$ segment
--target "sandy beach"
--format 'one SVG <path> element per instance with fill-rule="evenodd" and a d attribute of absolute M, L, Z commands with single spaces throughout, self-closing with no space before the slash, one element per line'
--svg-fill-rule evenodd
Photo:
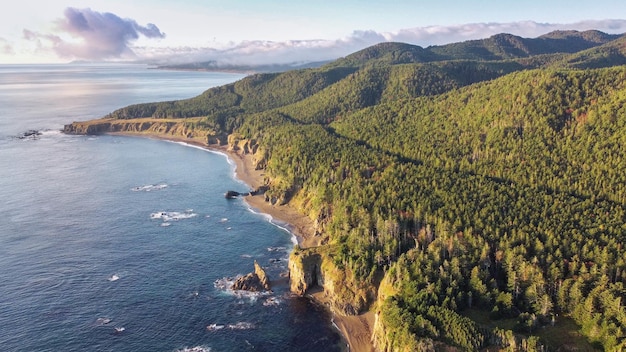
<path fill-rule="evenodd" d="M 312 220 L 288 204 L 279 206 L 266 202 L 263 195 L 244 196 L 245 201 L 255 210 L 269 215 L 274 219 L 283 223 L 296 237 L 299 246 L 304 248 L 319 246 L 319 237 L 314 236 L 314 224 Z M 200 140 L 174 137 L 170 135 L 161 135 L 150 133 L 131 133 L 123 132 L 110 134 L 137 136 L 186 143 L 205 148 L 209 150 L 223 153 L 229 157 L 235 164 L 236 177 L 248 185 L 252 191 L 264 184 L 264 170 L 255 170 L 252 155 L 244 155 L 230 150 L 225 146 L 210 146 Z M 333 322 L 347 342 L 351 352 L 371 352 L 375 351 L 371 341 L 374 314 L 370 312 L 355 316 L 343 316 L 333 313 Z M 329 308 L 328 300 L 322 288 L 308 294 L 312 299 Z"/>

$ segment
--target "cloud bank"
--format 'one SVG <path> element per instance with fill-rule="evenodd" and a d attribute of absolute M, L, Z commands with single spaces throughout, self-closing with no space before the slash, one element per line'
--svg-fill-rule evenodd
<path fill-rule="evenodd" d="M 557 30 L 575 30 L 582 31 L 594 29 L 613 34 L 626 32 L 626 20 L 610 20 L 586 21 L 566 24 L 550 23 L 541 23 L 530 21 L 503 23 L 475 23 L 458 25 L 419 27 L 390 32 L 378 32 L 370 30 L 355 31 L 349 36 L 335 40 L 297 40 L 281 42 L 267 41 L 248 41 L 226 44 L 220 47 L 135 48 L 137 55 L 147 61 L 158 63 L 176 63 L 214 61 L 225 64 L 257 64 L 310 62 L 335 59 L 381 42 L 403 42 L 425 47 L 469 40 L 486 38 L 499 33 L 507 33 L 523 37 L 532 38 Z"/>
<path fill-rule="evenodd" d="M 140 25 L 133 19 L 122 18 L 112 13 L 69 7 L 64 12 L 64 16 L 56 21 L 52 33 L 42 33 L 24 29 L 23 36 L 35 50 L 42 53 L 53 51 L 59 58 L 73 60 L 77 59 L 97 61 L 113 60 L 136 61 L 157 64 L 169 64 L 213 61 L 226 65 L 243 65 L 299 63 L 332 60 L 381 42 L 403 42 L 425 47 L 475 39 L 486 38 L 498 33 L 508 33 L 524 37 L 533 38 L 555 30 L 577 30 L 581 31 L 595 29 L 612 34 L 626 32 L 626 20 L 594 20 L 564 24 L 528 21 L 504 23 L 476 23 L 408 28 L 392 32 L 379 32 L 372 30 L 357 30 L 345 37 L 333 40 L 306 40 L 274 41 L 256 40 L 215 44 L 211 46 L 195 47 L 135 46 L 138 38 L 160 39 L 166 35 L 154 24 Z M 0 38 L 0 52 L 9 53 L 14 49 L 10 43 Z"/>
<path fill-rule="evenodd" d="M 26 29 L 22 32 L 24 39 L 35 42 L 41 50 L 52 49 L 60 58 L 96 60 L 117 59 L 128 59 L 136 56 L 131 47 L 132 43 L 141 36 L 148 38 L 164 38 L 165 36 L 156 25 L 150 23 L 144 26 L 140 25 L 134 20 L 121 18 L 113 13 L 92 11 L 91 9 L 79 9 L 69 7 L 64 12 L 64 17 L 56 21 L 55 34 L 39 33 Z"/>

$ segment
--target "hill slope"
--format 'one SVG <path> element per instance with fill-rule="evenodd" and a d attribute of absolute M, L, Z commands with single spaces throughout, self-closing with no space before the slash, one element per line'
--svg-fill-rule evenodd
<path fill-rule="evenodd" d="M 621 304 L 626 298 L 626 257 L 622 246 L 626 239 L 626 118 L 626 66 L 621 66 L 625 38 L 593 32 L 555 32 L 531 40 L 504 34 L 486 39 L 426 49 L 399 43 L 382 43 L 319 68 L 250 76 L 230 85 L 211 89 L 196 98 L 182 101 L 136 105 L 113 112 L 109 118 L 95 122 L 91 131 L 104 132 L 112 129 L 111 121 L 130 119 L 122 128 L 144 128 L 133 120 L 150 116 L 146 128 L 156 128 L 153 120 L 171 123 L 182 117 L 195 117 L 172 129 L 196 138 L 221 134 L 256 157 L 268 178 L 267 200 L 294 204 L 314 221 L 322 246 L 291 253 L 292 285 L 301 293 L 315 284 L 323 285 L 335 311 L 351 315 L 370 309 L 378 314 L 373 339 L 381 350 L 432 350 L 441 343 L 471 351 L 489 346 L 535 350 L 543 347 L 560 348 L 561 319 L 573 319 L 587 340 L 578 340 L 579 348 L 626 349 L 626 319 Z M 89 123 L 68 125 L 67 132 L 89 132 Z"/>

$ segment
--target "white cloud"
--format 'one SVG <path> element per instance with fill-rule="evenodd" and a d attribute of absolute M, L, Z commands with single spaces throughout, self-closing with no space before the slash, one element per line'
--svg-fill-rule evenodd
<path fill-rule="evenodd" d="M 594 29 L 609 33 L 622 33 L 626 32 L 626 20 L 603 20 L 601 21 L 585 21 L 567 24 L 549 23 L 540 23 L 532 21 L 528 21 L 504 23 L 477 23 L 448 26 L 434 26 L 405 29 L 396 32 L 384 34 L 388 41 L 400 41 L 423 46 L 438 45 L 469 40 L 486 38 L 493 35 L 501 33 L 507 33 L 529 38 L 533 38 L 557 30 L 577 30 L 582 31 Z"/>
<path fill-rule="evenodd" d="M 53 50 L 60 58 L 98 60 L 136 57 L 130 46 L 130 44 L 141 36 L 148 38 L 162 38 L 166 35 L 155 25 L 150 23 L 144 26 L 131 19 L 123 19 L 112 13 L 103 13 L 87 9 L 65 8 L 64 17 L 56 21 L 56 29 L 54 34 L 37 32 L 27 29 L 23 30 L 23 38 L 29 41 L 35 42 L 40 51 Z"/>
<path fill-rule="evenodd" d="M 526 21 L 502 23 L 477 23 L 407 28 L 392 32 L 380 32 L 372 30 L 356 30 L 346 37 L 333 40 L 248 41 L 221 43 L 210 40 L 211 35 L 207 35 L 207 45 L 203 47 L 188 46 L 166 47 L 166 41 L 157 42 L 153 40 L 164 38 L 165 34 L 154 24 L 139 25 L 134 19 L 122 18 L 115 14 L 87 9 L 66 8 L 63 17 L 55 21 L 52 28 L 45 30 L 23 30 L 24 43 L 19 44 L 0 38 L 0 57 L 7 57 L 22 49 L 43 57 L 49 54 L 62 59 L 111 60 L 135 60 L 159 63 L 173 63 L 215 61 L 226 64 L 257 64 L 309 62 L 335 59 L 378 43 L 388 41 L 404 42 L 425 47 L 488 37 L 501 32 L 532 38 L 556 30 L 586 30 L 595 29 L 609 33 L 626 33 L 626 20 L 593 20 L 566 24 Z M 203 31 L 198 27 L 196 35 L 201 36 Z"/>
<path fill-rule="evenodd" d="M 245 41 L 207 47 L 152 48 L 148 47 L 133 48 L 139 57 L 161 63 L 172 63 L 214 61 L 226 64 L 255 64 L 309 62 L 335 59 L 378 43 L 388 41 L 403 42 L 425 47 L 469 40 L 486 38 L 499 33 L 509 33 L 523 37 L 532 38 L 557 30 L 577 30 L 581 31 L 595 29 L 609 33 L 626 33 L 626 20 L 605 20 L 603 21 L 587 21 L 567 24 L 541 23 L 530 21 L 503 23 L 477 23 L 447 26 L 434 26 L 405 29 L 394 32 L 355 31 L 347 37 L 335 40 L 296 40 L 279 42 L 269 41 Z"/>

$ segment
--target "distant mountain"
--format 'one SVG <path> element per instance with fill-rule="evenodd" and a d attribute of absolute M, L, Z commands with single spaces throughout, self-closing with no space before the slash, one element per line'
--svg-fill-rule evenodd
<path fill-rule="evenodd" d="M 438 46 L 432 46 L 425 48 L 416 45 L 388 42 L 378 44 L 359 51 L 338 60 L 330 64 L 336 66 L 354 66 L 383 64 L 390 65 L 410 63 L 420 63 L 453 60 L 475 60 L 484 61 L 507 60 L 525 58 L 540 55 L 566 53 L 574 53 L 608 43 L 620 37 L 620 35 L 612 35 L 597 31 L 557 31 L 535 38 L 524 38 L 509 34 L 498 34 L 485 39 L 467 41 Z"/>
<path fill-rule="evenodd" d="M 384 64 L 389 65 L 438 61 L 442 58 L 428 50 L 416 45 L 394 42 L 383 42 L 369 47 L 332 62 L 330 65 L 335 66 L 361 66 L 365 64 Z"/>
<path fill-rule="evenodd" d="M 620 37 L 620 35 L 613 35 L 594 30 L 581 32 L 577 31 L 555 31 L 536 38 L 525 38 L 509 34 L 498 34 L 485 39 L 467 41 L 437 46 L 423 47 L 406 43 L 386 42 L 371 46 L 342 58 L 333 61 L 299 62 L 279 64 L 242 65 L 223 63 L 214 60 L 210 61 L 157 66 L 161 69 L 184 70 L 195 70 L 252 73 L 268 73 L 310 68 L 315 68 L 327 65 L 335 67 L 344 66 L 356 67 L 364 65 L 391 65 L 413 63 L 422 63 L 455 60 L 476 60 L 483 61 L 506 60 L 528 58 L 539 55 L 573 53 L 604 45 Z"/>
<path fill-rule="evenodd" d="M 572 53 L 598 46 L 619 38 L 619 35 L 612 35 L 597 31 L 587 31 L 583 32 L 573 31 L 557 31 L 535 38 L 524 38 L 509 34 L 498 34 L 486 39 L 468 41 L 440 46 L 433 46 L 426 49 L 439 55 L 441 59 L 502 60 L 528 57 L 537 55 L 561 53 Z"/>
<path fill-rule="evenodd" d="M 184 64 L 162 65 L 156 67 L 159 69 L 182 70 L 196 70 L 201 71 L 224 72 L 260 73 L 283 72 L 293 70 L 319 67 L 331 61 L 305 62 L 299 62 L 280 64 L 270 64 L 248 65 L 226 64 L 212 60 L 212 61 L 188 63 Z"/>
<path fill-rule="evenodd" d="M 622 36 L 617 39 L 602 45 L 578 52 L 566 58 L 561 62 L 557 65 L 574 68 L 595 68 L 608 67 L 626 64 L 626 36 Z"/>

